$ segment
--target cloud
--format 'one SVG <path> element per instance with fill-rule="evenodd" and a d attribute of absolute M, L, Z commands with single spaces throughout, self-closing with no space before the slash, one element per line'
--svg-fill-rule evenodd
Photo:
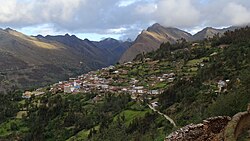
<path fill-rule="evenodd" d="M 138 33 L 155 22 L 157 22 L 165 26 L 172 26 L 177 27 L 191 31 L 207 26 L 213 26 L 218 27 L 225 26 L 246 24 L 250 23 L 250 0 L 0 0 L 0 27 L 9 27 L 23 29 L 32 29 L 34 34 L 40 32 L 44 34 L 68 32 L 79 34 L 90 33 L 123 36 L 120 38 L 135 38 Z"/>
<path fill-rule="evenodd" d="M 237 3 L 232 2 L 228 4 L 227 4 L 225 8 L 224 8 L 222 12 L 226 19 L 228 19 L 228 23 L 229 22 L 234 25 L 248 24 L 250 21 L 250 13 L 249 9 L 241 4 L 237 4 Z"/>
<path fill-rule="evenodd" d="M 155 14 L 156 21 L 158 21 L 163 24 L 169 26 L 185 27 L 189 27 L 196 26 L 198 23 L 199 25 L 200 14 L 199 10 L 192 4 L 191 0 L 159 0 L 157 4 L 157 8 Z"/>

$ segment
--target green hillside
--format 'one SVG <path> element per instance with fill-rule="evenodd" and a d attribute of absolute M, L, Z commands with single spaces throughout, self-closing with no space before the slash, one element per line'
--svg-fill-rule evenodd
<path fill-rule="evenodd" d="M 246 27 L 232 32 L 226 32 L 224 37 L 216 36 L 212 39 L 196 42 L 187 42 L 184 40 L 180 40 L 175 44 L 163 43 L 159 49 L 151 53 L 138 55 L 133 62 L 124 64 L 117 64 L 112 70 L 100 70 L 92 72 L 96 76 L 114 80 L 110 85 L 125 88 L 131 88 L 134 84 L 142 87 L 149 91 L 154 90 L 161 90 L 163 93 L 156 95 L 142 94 L 135 99 L 128 92 L 120 93 L 116 92 L 110 93 L 111 92 L 102 93 L 97 90 L 89 93 L 63 94 L 63 92 L 53 93 L 49 92 L 50 86 L 44 88 L 45 95 L 30 98 L 24 100 L 20 97 L 21 93 L 17 92 L 1 97 L 5 101 L 0 106 L 1 111 L 0 116 L 0 139 L 7 140 L 49 140 L 47 141 L 62 140 L 74 141 L 81 140 L 90 140 L 97 141 L 102 140 L 113 141 L 125 141 L 129 140 L 144 141 L 150 140 L 161 141 L 170 133 L 178 128 L 191 123 L 198 123 L 207 118 L 220 115 L 225 116 L 232 116 L 241 111 L 245 111 L 248 103 L 250 103 L 250 28 Z M 158 101 L 156 108 L 159 112 L 154 112 L 148 105 Z M 19 111 L 26 111 L 27 115 L 23 114 L 22 118 L 15 117 Z M 166 115 L 176 123 L 177 127 L 174 127 L 167 118 L 159 113 Z M 93 100 L 101 94 L 101 99 L 97 101 Z M 120 75 L 114 72 L 122 72 Z"/>

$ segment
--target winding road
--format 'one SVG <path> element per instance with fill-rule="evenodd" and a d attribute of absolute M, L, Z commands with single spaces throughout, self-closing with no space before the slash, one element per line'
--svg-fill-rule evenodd
<path fill-rule="evenodd" d="M 175 128 L 176 126 L 176 125 L 174 121 L 172 120 L 174 119 L 172 119 L 168 116 L 155 109 L 154 107 L 149 104 L 148 103 L 149 108 L 161 115 L 165 117 Z"/>

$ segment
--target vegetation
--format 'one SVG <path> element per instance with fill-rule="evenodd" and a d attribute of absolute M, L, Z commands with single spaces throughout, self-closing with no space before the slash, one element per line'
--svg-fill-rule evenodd
<path fill-rule="evenodd" d="M 116 85 L 128 85 L 132 78 L 139 80 L 139 84 L 151 89 L 164 89 L 163 93 L 155 98 L 141 102 L 132 101 L 129 95 L 125 94 L 114 94 L 106 93 L 104 98 L 100 101 L 93 103 L 93 99 L 98 93 L 79 94 L 75 95 L 59 94 L 53 95 L 48 92 L 44 96 L 38 97 L 33 97 L 25 101 L 20 98 L 21 92 L 13 92 L 8 95 L 1 95 L 0 114 L 0 139 L 13 140 L 69 140 L 91 140 L 95 141 L 104 140 L 110 141 L 115 140 L 163 140 L 168 133 L 172 132 L 175 128 L 163 117 L 149 109 L 146 102 L 153 102 L 158 100 L 160 106 L 158 109 L 169 116 L 176 122 L 178 127 L 191 123 L 196 123 L 208 117 L 222 115 L 233 116 L 236 112 L 245 111 L 247 105 L 250 101 L 250 28 L 247 27 L 233 32 L 226 32 L 225 36 L 221 37 L 216 36 L 212 39 L 198 42 L 197 45 L 181 40 L 176 44 L 172 45 L 168 43 L 162 44 L 159 50 L 154 52 L 137 56 L 137 60 L 130 67 L 121 65 L 116 65 L 120 69 L 128 70 L 128 72 L 116 77 L 117 80 L 122 79 L 129 80 L 125 83 Z M 170 73 L 172 72 L 176 73 L 175 80 L 171 83 L 165 81 L 155 83 L 153 86 L 149 85 L 151 75 L 157 77 L 165 73 Z M 220 80 L 224 81 L 228 80 L 227 84 L 223 90 L 219 91 L 218 84 Z M 28 115 L 16 116 L 19 111 L 23 111 Z M 146 62 L 146 58 L 151 58 L 150 62 Z M 244 134 L 241 138 L 245 138 L 248 134 Z"/>

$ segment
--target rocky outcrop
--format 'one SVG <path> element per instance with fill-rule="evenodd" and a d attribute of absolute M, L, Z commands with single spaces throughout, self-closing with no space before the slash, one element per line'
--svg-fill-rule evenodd
<path fill-rule="evenodd" d="M 226 127 L 225 132 L 225 140 L 232 141 L 237 140 L 240 135 L 246 130 L 249 130 L 250 128 L 250 103 L 247 110 L 249 110 L 245 112 L 241 112 L 237 114 L 234 116 L 233 117 L 231 121 L 230 121 Z"/>
<path fill-rule="evenodd" d="M 219 137 L 217 137 L 218 134 L 224 131 L 225 126 L 226 126 L 231 119 L 230 117 L 224 116 L 220 116 L 218 117 L 210 118 L 203 121 L 203 123 L 197 124 L 191 124 L 179 129 L 171 134 L 167 137 L 166 137 L 165 141 L 212 141 L 219 140 Z"/>
<path fill-rule="evenodd" d="M 191 124 L 184 127 L 172 133 L 168 136 L 166 137 L 165 141 L 236 141 L 241 134 L 245 131 L 250 129 L 250 103 L 246 112 L 241 112 L 237 114 L 231 118 L 227 116 L 220 116 L 204 120 L 202 123 L 198 124 Z"/>

